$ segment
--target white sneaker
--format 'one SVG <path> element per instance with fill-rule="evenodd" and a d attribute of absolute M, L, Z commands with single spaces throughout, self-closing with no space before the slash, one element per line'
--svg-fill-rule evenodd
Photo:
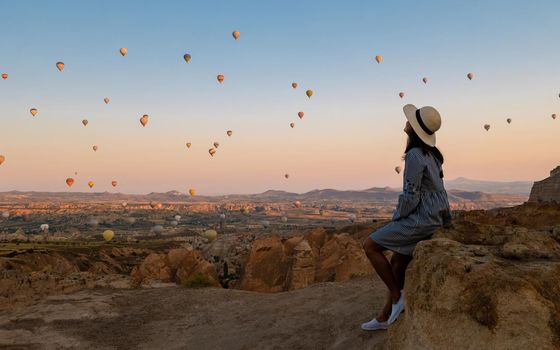
<path fill-rule="evenodd" d="M 376 330 L 383 330 L 387 329 L 389 325 L 387 321 L 381 322 L 380 322 L 375 318 L 370 321 L 362 324 L 361 329 L 369 331 Z"/>
<path fill-rule="evenodd" d="M 399 300 L 398 300 L 396 304 L 392 304 L 392 307 L 391 314 L 387 322 L 389 325 L 393 323 L 404 309 L 404 293 L 401 291 Z"/>

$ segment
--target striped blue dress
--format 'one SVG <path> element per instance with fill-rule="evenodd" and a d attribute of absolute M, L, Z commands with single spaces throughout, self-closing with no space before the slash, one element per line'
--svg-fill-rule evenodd
<path fill-rule="evenodd" d="M 442 226 L 450 217 L 450 212 L 447 194 L 445 190 L 443 180 L 440 176 L 442 166 L 438 159 L 433 156 L 431 152 L 424 153 L 423 149 L 415 147 L 408 151 L 405 157 L 405 165 L 403 181 L 403 193 L 399 195 L 398 204 L 390 223 L 374 232 L 369 236 L 373 241 L 390 250 L 405 255 L 412 255 L 417 242 L 431 238 L 436 229 Z"/>

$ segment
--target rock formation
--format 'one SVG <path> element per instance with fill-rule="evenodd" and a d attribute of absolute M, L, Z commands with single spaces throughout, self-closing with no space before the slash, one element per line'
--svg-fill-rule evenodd
<path fill-rule="evenodd" d="M 526 227 L 519 225 L 493 225 L 461 220 L 456 220 L 453 228 L 443 229 L 434 235 L 434 239 L 419 243 L 414 253 L 414 259 L 408 269 L 405 289 L 406 311 L 389 330 L 388 349 L 559 349 L 560 343 L 560 206 L 556 206 L 555 226 L 543 226 L 536 222 L 528 223 Z M 536 230 L 531 226 L 542 226 Z"/>
<path fill-rule="evenodd" d="M 557 166 L 556 168 L 550 171 L 550 177 L 534 183 L 530 195 L 529 202 L 556 202 L 560 203 L 560 166 Z"/>

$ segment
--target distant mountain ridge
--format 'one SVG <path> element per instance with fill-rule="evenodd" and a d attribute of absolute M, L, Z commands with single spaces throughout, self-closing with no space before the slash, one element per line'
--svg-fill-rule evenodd
<path fill-rule="evenodd" d="M 445 181 L 445 186 L 447 190 L 458 190 L 474 192 L 479 192 L 503 194 L 508 194 L 529 196 L 533 182 L 531 181 L 519 181 L 507 182 L 493 181 L 477 180 L 460 177 L 453 180 Z"/>

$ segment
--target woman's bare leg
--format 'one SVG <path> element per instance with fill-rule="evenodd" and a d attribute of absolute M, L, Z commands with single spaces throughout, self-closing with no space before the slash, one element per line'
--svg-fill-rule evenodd
<path fill-rule="evenodd" d="M 394 277 L 398 284 L 401 291 L 404 287 L 405 275 L 406 269 L 412 258 L 411 256 L 401 254 L 393 252 L 390 263 Z M 378 321 L 382 322 L 386 321 L 389 317 L 391 312 L 392 302 L 391 295 L 389 291 L 387 294 L 386 302 L 380 313 L 376 318 Z"/>
<path fill-rule="evenodd" d="M 400 287 L 394 276 L 391 265 L 383 253 L 386 249 L 373 241 L 369 236 L 364 242 L 364 249 L 368 258 L 376 271 L 388 288 L 390 292 L 391 302 L 396 304 L 400 297 Z"/>

